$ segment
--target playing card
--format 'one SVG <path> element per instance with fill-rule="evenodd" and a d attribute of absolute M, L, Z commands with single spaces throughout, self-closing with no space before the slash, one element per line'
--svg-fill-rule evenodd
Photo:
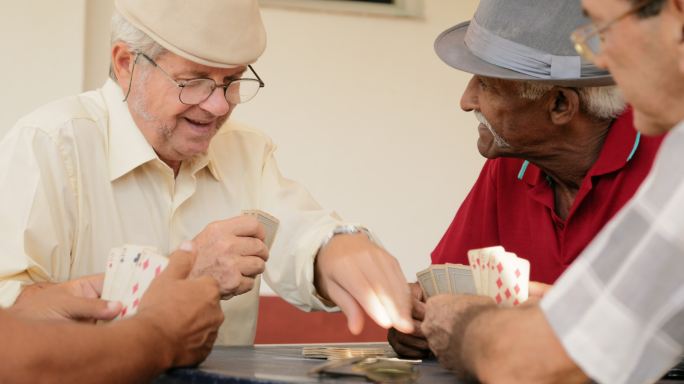
<path fill-rule="evenodd" d="M 480 263 L 482 271 L 480 276 L 481 280 L 481 290 L 480 294 L 484 295 L 488 295 L 491 297 L 489 290 L 490 288 L 490 280 L 494 273 L 494 265 L 493 263 L 495 255 L 505 253 L 504 247 L 499 246 L 492 247 L 487 247 L 480 250 L 481 261 Z"/>
<path fill-rule="evenodd" d="M 121 302 L 123 306 L 122 312 L 115 319 L 126 317 L 136 313 L 139 301 L 153 279 L 165 268 L 168 261 L 166 257 L 160 255 L 156 248 L 136 245 L 125 245 L 111 250 L 107 260 L 103 290 L 101 297 L 102 299 Z"/>
<path fill-rule="evenodd" d="M 448 263 L 446 264 L 451 293 L 470 294 L 475 295 L 477 292 L 472 271 L 470 267 L 465 265 Z"/>
<path fill-rule="evenodd" d="M 125 245 L 117 255 L 114 260 L 113 271 L 113 281 L 111 289 L 108 296 L 101 295 L 103 299 L 115 301 L 121 301 L 124 297 L 124 293 L 127 287 L 128 283 L 132 277 L 134 269 L 134 259 L 138 251 L 135 246 Z"/>
<path fill-rule="evenodd" d="M 264 226 L 266 234 L 264 239 L 264 243 L 268 248 L 270 250 L 276 235 L 278 228 L 279 224 L 279 220 L 273 216 L 267 213 L 260 210 L 245 210 L 241 213 L 248 215 L 255 216 L 262 225 Z"/>
<path fill-rule="evenodd" d="M 445 265 L 431 265 L 429 268 L 436 286 L 437 294 L 451 293 L 450 286 L 449 277 Z"/>
<path fill-rule="evenodd" d="M 437 288 L 432 274 L 430 268 L 417 272 L 417 278 L 418 282 L 422 289 L 424 298 L 426 299 L 433 296 L 437 295 Z"/>
<path fill-rule="evenodd" d="M 101 295 L 102 298 L 106 298 L 111 297 L 112 290 L 115 280 L 116 266 L 118 265 L 116 262 L 120 257 L 123 252 L 123 248 L 112 248 L 108 256 L 105 268 L 105 278 L 103 284 L 103 289 Z"/>
<path fill-rule="evenodd" d="M 508 252 L 493 254 L 491 261 L 493 268 L 493 273 L 490 279 L 490 291 L 489 296 L 493 298 L 498 305 L 506 307 L 510 307 L 518 305 L 527 300 L 528 296 L 529 268 L 529 261 L 519 258 L 515 254 Z"/>
<path fill-rule="evenodd" d="M 168 259 L 151 249 L 143 249 L 135 263 L 133 278 L 130 280 L 122 302 L 124 307 L 118 318 L 123 318 L 134 315 L 137 311 L 139 305 L 143 295 L 149 287 L 152 282 L 165 268 L 168 263 Z"/>
<path fill-rule="evenodd" d="M 472 249 L 474 250 L 469 250 L 467 254 L 469 262 L 469 266 L 470 266 L 473 277 L 473 281 L 476 289 L 476 294 L 481 294 L 482 290 L 480 283 L 481 279 L 480 278 L 480 267 L 479 269 L 480 256 L 479 258 L 480 249 Z"/>

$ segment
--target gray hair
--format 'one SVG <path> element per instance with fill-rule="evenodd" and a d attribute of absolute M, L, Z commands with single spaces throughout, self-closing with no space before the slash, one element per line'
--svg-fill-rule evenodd
<path fill-rule="evenodd" d="M 622 113 L 626 107 L 626 103 L 619 89 L 615 86 L 603 86 L 601 87 L 582 87 L 576 88 L 579 95 L 581 110 L 594 118 L 601 120 L 613 119 Z M 523 81 L 519 83 L 519 93 L 522 98 L 533 100 L 537 100 L 552 89 L 554 85 L 543 83 Z"/>
<path fill-rule="evenodd" d="M 118 42 L 122 42 L 126 44 L 131 51 L 139 51 L 144 53 L 154 59 L 168 51 L 157 43 L 145 33 L 136 27 L 123 17 L 119 12 L 115 10 L 111 20 L 111 37 L 110 41 L 112 46 Z M 115 74 L 110 64 L 110 70 L 109 77 L 116 81 Z"/>

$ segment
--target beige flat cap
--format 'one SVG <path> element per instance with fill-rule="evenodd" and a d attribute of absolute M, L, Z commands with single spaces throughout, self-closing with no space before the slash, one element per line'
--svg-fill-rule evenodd
<path fill-rule="evenodd" d="M 266 34 L 261 18 L 257 0 L 115 0 L 115 7 L 123 17 L 169 51 L 194 62 L 212 67 L 227 68 L 250 64 L 256 61 L 266 47 Z"/>

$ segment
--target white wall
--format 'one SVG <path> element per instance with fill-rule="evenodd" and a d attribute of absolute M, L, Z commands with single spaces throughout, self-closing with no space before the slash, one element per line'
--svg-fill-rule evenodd
<path fill-rule="evenodd" d="M 437 57 L 432 48 L 435 37 L 446 28 L 471 17 L 477 4 L 476 0 L 426 0 L 424 19 L 408 19 L 340 15 L 265 8 L 263 14 L 269 41 L 266 52 L 255 66 L 267 85 L 253 101 L 238 108 L 233 116 L 268 132 L 279 145 L 278 158 L 284 174 L 304 183 L 324 206 L 336 209 L 345 219 L 366 224 L 378 234 L 387 248 L 398 257 L 408 278 L 415 280 L 415 273 L 429 264 L 429 254 L 439 240 L 476 177 L 483 161 L 477 152 L 475 144 L 477 136 L 475 118 L 459 109 L 459 98 L 469 76 L 447 66 Z"/>
<path fill-rule="evenodd" d="M 78 93 L 82 90 L 82 81 L 84 70 L 84 40 L 85 0 L 62 0 L 56 1 L 34 0 L 22 0 L 20 1 L 3 1 L 0 5 L 0 51 L 2 55 L 0 62 L 0 71 L 2 78 L 0 93 L 0 105 L 2 109 L 0 116 L 0 136 L 10 128 L 19 117 L 31 111 L 37 106 L 66 95 Z"/>
<path fill-rule="evenodd" d="M 233 117 L 267 132 L 279 145 L 277 156 L 284 174 L 305 184 L 324 206 L 333 208 L 347 220 L 364 223 L 378 234 L 387 248 L 398 257 L 408 278 L 415 279 L 415 272 L 429 264 L 429 254 L 440 238 L 478 173 L 482 163 L 475 146 L 477 136 L 475 119 L 458 108 L 459 98 L 469 76 L 446 66 L 434 54 L 432 46 L 435 37 L 443 30 L 472 16 L 477 0 L 425 0 L 425 16 L 419 19 L 360 16 L 265 8 L 263 14 L 269 38 L 268 48 L 255 67 L 267 84 L 258 97 L 237 109 Z M 1 60 L 0 69 L 11 82 L 13 91 L 0 94 L 5 111 L 0 116 L 0 127 L 6 127 L 24 113 L 46 101 L 100 84 L 107 75 L 107 28 L 112 0 L 62 0 L 58 2 L 25 0 L 0 6 L 3 55 L 21 60 Z M 22 28 L 27 34 L 18 34 L 14 28 Z M 8 36 L 22 36 L 13 42 Z"/>

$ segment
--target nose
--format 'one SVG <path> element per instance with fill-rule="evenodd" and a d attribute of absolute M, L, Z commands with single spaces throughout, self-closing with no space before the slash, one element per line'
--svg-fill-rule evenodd
<path fill-rule="evenodd" d="M 479 80 L 477 76 L 473 76 L 468 83 L 462 95 L 460 102 L 460 106 L 464 111 L 469 112 L 473 110 L 477 110 L 479 106 L 478 101 L 479 84 Z"/>
<path fill-rule="evenodd" d="M 208 98 L 198 105 L 202 109 L 216 116 L 222 116 L 227 114 L 232 109 L 232 105 L 227 102 L 224 92 L 224 88 L 220 87 L 216 87 Z"/>

